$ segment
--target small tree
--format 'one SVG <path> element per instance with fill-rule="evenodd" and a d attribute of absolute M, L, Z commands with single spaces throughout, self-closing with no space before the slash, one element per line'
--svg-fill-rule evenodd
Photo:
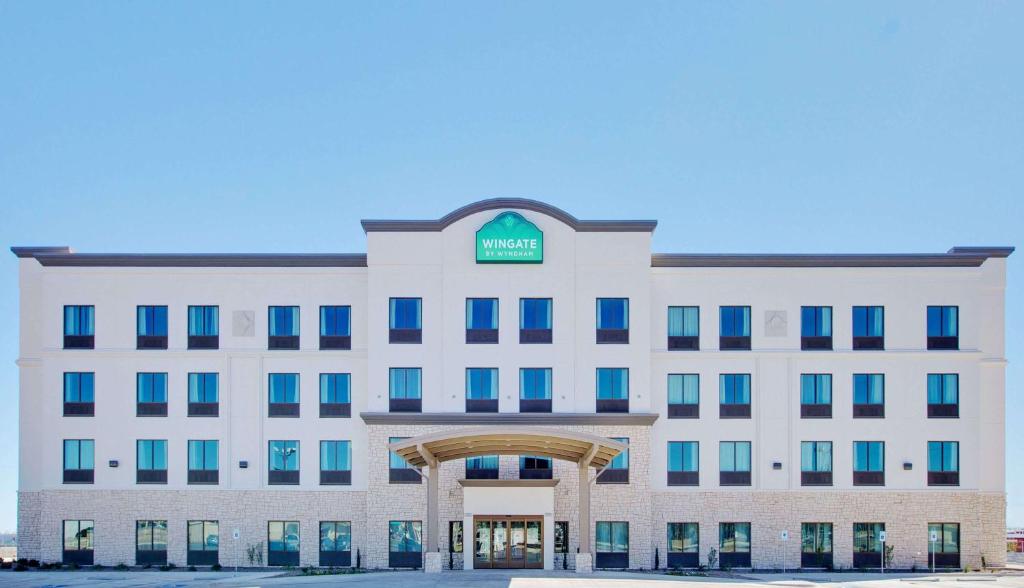
<path fill-rule="evenodd" d="M 891 568 L 894 558 L 894 546 L 892 545 L 886 544 L 884 550 L 884 562 L 886 568 Z"/>
<path fill-rule="evenodd" d="M 717 563 L 718 559 L 718 552 L 716 548 L 712 547 L 708 552 L 707 557 L 708 569 L 714 569 Z"/>
<path fill-rule="evenodd" d="M 258 544 L 250 544 L 247 548 L 246 552 L 248 561 L 251 567 L 256 566 L 262 566 L 263 562 L 263 543 L 259 542 Z"/>

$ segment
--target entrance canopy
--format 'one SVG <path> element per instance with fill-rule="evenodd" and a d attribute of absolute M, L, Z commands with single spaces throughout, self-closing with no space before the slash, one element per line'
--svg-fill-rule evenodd
<path fill-rule="evenodd" d="M 621 452 L 629 448 L 625 444 L 595 435 L 550 429 L 522 427 L 517 426 L 462 429 L 412 437 L 389 444 L 389 450 L 397 454 L 413 466 L 422 468 L 433 463 L 485 455 L 534 455 L 569 461 L 583 465 L 602 469 Z"/>

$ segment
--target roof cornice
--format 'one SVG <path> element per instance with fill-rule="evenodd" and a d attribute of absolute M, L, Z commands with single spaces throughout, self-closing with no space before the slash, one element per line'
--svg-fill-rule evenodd
<path fill-rule="evenodd" d="M 365 219 L 360 222 L 365 232 L 437 232 L 470 215 L 491 210 L 504 209 L 513 209 L 528 210 L 546 215 L 556 219 L 578 232 L 653 232 L 657 225 L 656 220 L 581 220 L 558 208 L 549 204 L 535 200 L 522 198 L 494 198 L 475 202 L 457 209 L 436 220 L 399 220 Z"/>
<path fill-rule="evenodd" d="M 110 254 L 74 253 L 67 247 L 11 247 L 12 252 L 20 258 L 34 257 L 42 266 L 103 267 L 367 267 L 365 254 L 179 254 L 150 254 L 146 253 Z"/>
<path fill-rule="evenodd" d="M 674 254 L 670 253 L 652 254 L 651 267 L 755 267 L 778 268 L 851 267 L 978 267 L 990 258 L 1006 258 L 1014 251 L 1014 247 L 954 247 L 946 253 L 930 254 Z"/>

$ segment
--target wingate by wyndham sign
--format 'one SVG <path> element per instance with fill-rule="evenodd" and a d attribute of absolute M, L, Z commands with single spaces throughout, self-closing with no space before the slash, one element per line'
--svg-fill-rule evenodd
<path fill-rule="evenodd" d="M 480 228 L 476 234 L 476 263 L 543 263 L 543 233 L 538 227 L 517 213 L 508 211 L 501 213 Z"/>

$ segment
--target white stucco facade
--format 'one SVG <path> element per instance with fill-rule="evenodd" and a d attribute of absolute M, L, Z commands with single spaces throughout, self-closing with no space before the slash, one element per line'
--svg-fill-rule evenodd
<path fill-rule="evenodd" d="M 389 567 L 389 521 L 426 521 L 427 484 L 394 484 L 389 478 L 387 440 L 467 427 L 528 425 L 630 439 L 628 484 L 598 484 L 591 470 L 590 547 L 601 559 L 594 526 L 603 521 L 629 522 L 628 567 L 666 566 L 667 523 L 699 522 L 699 561 L 718 543 L 721 522 L 749 522 L 752 567 L 801 567 L 801 524 L 831 521 L 833 566 L 854 566 L 853 523 L 886 523 L 897 566 L 927 565 L 928 523 L 957 523 L 960 565 L 1003 564 L 1005 413 L 1004 297 L 1007 248 L 964 248 L 937 255 L 849 256 L 651 256 L 652 221 L 579 221 L 547 205 L 519 199 L 478 202 L 437 221 L 366 221 L 366 255 L 308 256 L 91 256 L 57 248 L 13 248 L 20 259 L 20 350 L 19 555 L 55 562 L 63 557 L 62 520 L 91 520 L 93 560 L 104 565 L 136 563 L 136 520 L 167 521 L 167 560 L 185 566 L 188 520 L 219 521 L 219 563 L 246 565 L 245 546 L 268 543 L 268 521 L 298 521 L 298 563 L 318 566 L 319 521 L 351 522 L 351 564 Z M 423 545 L 423 551 L 441 551 L 447 568 L 450 521 L 465 525 L 465 550 L 451 556 L 451 566 L 471 568 L 473 513 L 536 515 L 544 518 L 544 567 L 561 566 L 564 555 L 555 552 L 554 522 L 566 521 L 569 554 L 579 547 L 576 464 L 554 461 L 554 487 L 464 488 L 462 461 L 439 464 L 439 545 Z M 477 264 L 474 235 L 484 224 L 511 209 L 544 232 L 542 264 Z M 498 299 L 498 343 L 473 345 L 466 341 L 466 301 L 469 297 Z M 628 298 L 628 343 L 598 343 L 594 334 L 597 298 Z M 396 366 L 422 369 L 422 406 L 418 413 L 391 412 L 388 371 Z M 389 298 L 421 298 L 421 343 L 389 343 Z M 552 299 L 551 344 L 521 344 L 519 338 L 521 298 Z M 466 413 L 466 368 L 498 369 L 498 413 Z M 668 418 L 667 377 L 681 373 L 700 375 L 700 418 Z M 628 368 L 628 413 L 600 413 L 596 410 L 597 368 Z M 216 485 L 188 484 L 187 442 L 199 439 L 219 440 L 219 479 Z M 722 487 L 719 482 L 719 441 L 750 441 L 750 485 Z M 520 412 L 520 368 L 551 368 L 551 413 Z M 851 308 L 884 306 L 884 350 L 853 350 Z M 320 485 L 318 446 L 325 439 L 351 443 L 351 483 Z M 800 375 L 832 374 L 832 418 L 801 418 Z M 885 374 L 884 418 L 853 417 L 853 374 Z M 669 306 L 699 306 L 699 350 L 669 350 L 667 316 Z M 750 418 L 719 418 L 719 374 L 750 374 Z M 299 373 L 299 417 L 271 417 L 268 412 L 268 375 L 272 373 Z M 668 442 L 699 442 L 699 485 L 682 487 L 668 483 Z M 268 306 L 299 306 L 299 349 L 268 350 Z M 801 306 L 832 307 L 832 350 L 801 350 Z M 136 373 L 167 373 L 167 416 L 136 417 Z M 959 375 L 958 418 L 928 418 L 927 374 Z M 884 486 L 854 485 L 853 442 L 885 442 Z M 801 480 L 802 441 L 832 441 L 831 486 L 803 486 Z M 319 417 L 321 373 L 351 374 L 350 418 Z M 218 417 L 188 417 L 188 373 L 219 373 Z M 719 350 L 719 308 L 750 306 L 750 350 Z M 268 441 L 299 441 L 299 482 L 290 486 L 269 483 Z M 188 306 L 219 307 L 219 345 L 213 350 L 188 349 Z M 66 439 L 95 440 L 93 483 L 65 484 L 63 446 Z M 167 306 L 166 349 L 137 350 L 136 308 L 141 305 Z M 319 308 L 326 305 L 350 306 L 350 349 L 321 350 Z M 136 440 L 167 440 L 166 484 L 136 482 Z M 959 443 L 958 485 L 928 485 L 928 441 Z M 64 416 L 64 373 L 95 373 L 93 416 Z M 65 349 L 63 308 L 71 304 L 95 307 L 92 349 Z M 955 350 L 928 349 L 928 306 L 958 307 L 958 343 Z M 500 479 L 514 480 L 520 474 L 515 456 L 501 457 Z"/>

